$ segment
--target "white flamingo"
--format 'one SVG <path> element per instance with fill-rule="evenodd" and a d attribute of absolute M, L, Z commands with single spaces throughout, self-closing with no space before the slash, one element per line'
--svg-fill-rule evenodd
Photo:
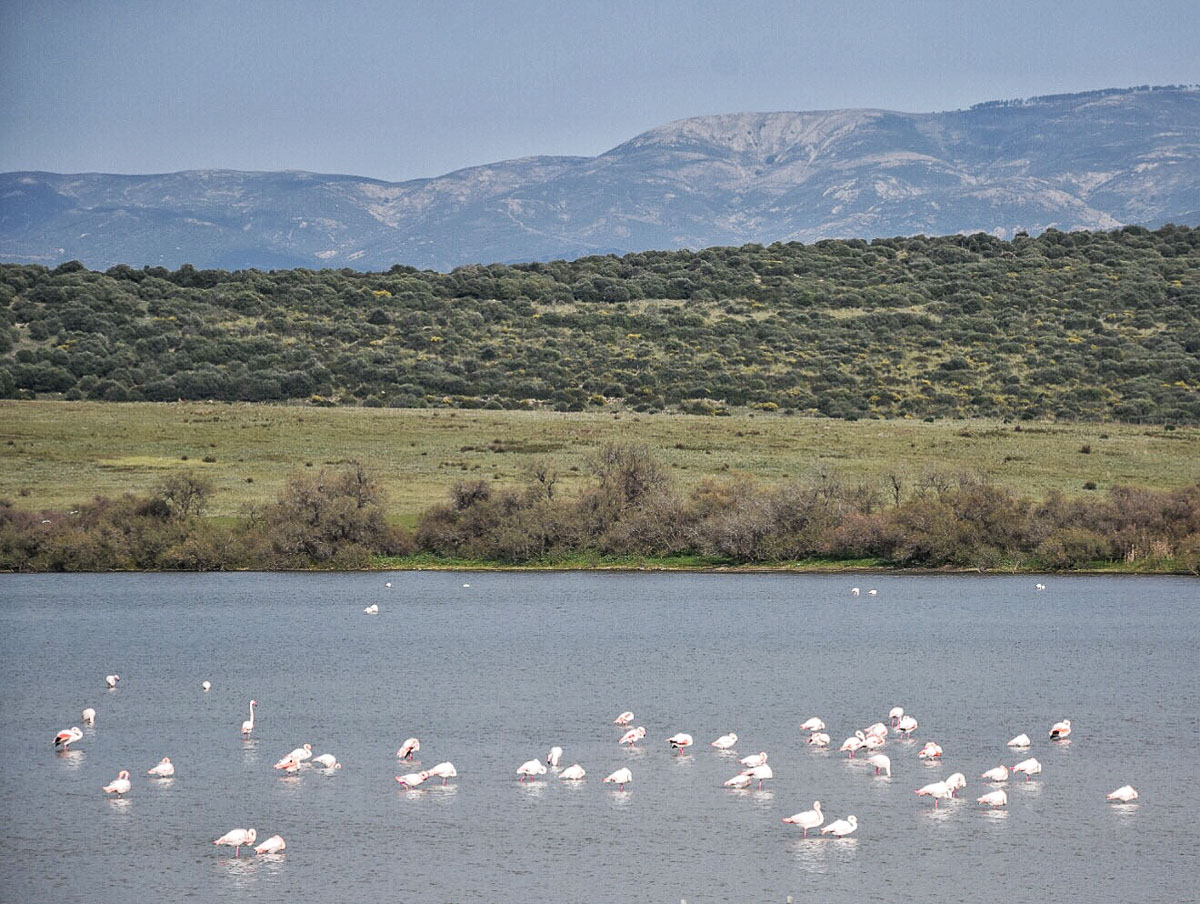
<path fill-rule="evenodd" d="M 966 787 L 966 778 L 964 774 L 960 772 L 955 772 L 948 776 L 944 781 L 951 792 L 952 796 L 957 796 L 957 792 Z"/>
<path fill-rule="evenodd" d="M 825 723 L 818 717 L 811 717 L 800 725 L 800 729 L 803 730 L 813 732 L 824 731 L 826 727 Z"/>
<path fill-rule="evenodd" d="M 887 725 L 882 722 L 878 722 L 873 724 L 864 730 L 864 734 L 868 737 L 873 736 L 877 736 L 881 738 L 886 738 L 889 730 Z"/>
<path fill-rule="evenodd" d="M 739 774 L 725 781 L 722 786 L 733 789 L 740 790 L 747 788 L 752 782 L 752 778 L 748 775 L 744 773 Z"/>
<path fill-rule="evenodd" d="M 856 816 L 850 815 L 844 819 L 836 821 L 820 829 L 822 835 L 829 834 L 839 838 L 844 837 L 856 831 L 858 824 Z"/>
<path fill-rule="evenodd" d="M 856 596 L 856 597 L 860 595 L 861 591 L 859 587 L 853 587 L 850 592 L 852 596 Z"/>
<path fill-rule="evenodd" d="M 634 720 L 634 713 L 630 711 L 625 711 L 618 716 L 614 721 L 613 724 L 620 725 L 628 725 Z"/>
<path fill-rule="evenodd" d="M 710 743 L 715 748 L 723 750 L 731 748 L 736 744 L 738 737 L 736 733 L 731 732 L 718 738 Z"/>
<path fill-rule="evenodd" d="M 1041 774 L 1042 770 L 1042 764 L 1035 758 L 1028 758 L 1015 765 L 1011 768 L 1011 772 L 1016 773 L 1025 773 L 1027 781 L 1031 780 L 1033 775 Z"/>
<path fill-rule="evenodd" d="M 285 840 L 277 834 L 272 836 L 254 848 L 256 854 L 276 854 L 285 850 L 286 846 Z"/>
<path fill-rule="evenodd" d="M 83 733 L 79 727 L 75 726 L 57 733 L 54 740 L 54 747 L 58 750 L 68 750 L 70 745 L 82 739 Z"/>
<path fill-rule="evenodd" d="M 1002 764 L 1001 765 L 988 770 L 981 774 L 982 779 L 993 782 L 1007 782 L 1009 778 L 1009 770 L 1006 765 Z"/>
<path fill-rule="evenodd" d="M 891 769 L 890 758 L 884 754 L 873 754 L 866 759 L 867 763 L 875 768 L 875 774 L 878 775 L 884 773 L 887 777 L 891 778 Z"/>
<path fill-rule="evenodd" d="M 557 769 L 561 761 L 563 753 L 563 748 L 559 746 L 553 746 L 550 750 L 546 760 L 547 764 L 552 768 Z"/>
<path fill-rule="evenodd" d="M 869 751 L 877 750 L 886 744 L 885 738 L 877 734 L 868 734 L 864 736 L 863 744 L 863 748 Z"/>
<path fill-rule="evenodd" d="M 784 823 L 800 826 L 804 831 L 804 836 L 806 839 L 808 830 L 819 827 L 825 820 L 820 801 L 814 801 L 811 810 L 799 812 L 783 819 Z"/>
<path fill-rule="evenodd" d="M 1071 732 L 1071 721 L 1067 718 L 1054 724 L 1049 733 L 1051 740 L 1061 740 L 1067 738 Z"/>
<path fill-rule="evenodd" d="M 121 770 L 118 774 L 117 778 L 107 785 L 103 786 L 102 790 L 107 793 L 112 793 L 120 797 L 129 792 L 131 788 L 130 773 L 126 770 Z"/>
<path fill-rule="evenodd" d="M 764 780 L 773 779 L 774 775 L 772 767 L 766 763 L 743 770 L 741 774 L 748 776 L 753 780 L 759 781 L 759 790 L 762 790 Z"/>
<path fill-rule="evenodd" d="M 687 748 L 693 745 L 694 741 L 692 735 L 680 732 L 667 739 L 667 743 L 680 754 Z"/>
<path fill-rule="evenodd" d="M 559 776 L 560 780 L 575 781 L 583 780 L 587 773 L 582 766 L 578 764 L 574 764 L 563 769 Z"/>
<path fill-rule="evenodd" d="M 919 759 L 932 759 L 942 757 L 943 753 L 942 748 L 936 743 L 932 741 L 928 741 L 918 753 Z"/>
<path fill-rule="evenodd" d="M 212 685 L 209 680 L 203 680 L 201 684 L 202 690 L 205 692 L 210 692 Z"/>
<path fill-rule="evenodd" d="M 891 709 L 889 713 L 889 719 L 892 723 L 893 727 L 897 726 L 898 722 L 905 714 L 903 707 L 896 706 Z"/>
<path fill-rule="evenodd" d="M 115 688 L 120 679 L 120 676 L 116 674 L 110 674 L 105 677 L 105 682 L 108 689 L 111 689 Z"/>
<path fill-rule="evenodd" d="M 406 739 L 396 753 L 397 758 L 412 760 L 414 754 L 420 750 L 420 740 L 414 737 Z"/>
<path fill-rule="evenodd" d="M 429 772 L 425 771 L 411 773 L 396 777 L 395 780 L 399 783 L 407 790 L 411 790 L 417 787 L 429 778 Z"/>
<path fill-rule="evenodd" d="M 252 828 L 248 829 L 239 829 L 231 830 L 213 842 L 214 845 L 235 846 L 235 857 L 240 855 L 240 846 L 249 845 L 253 844 L 257 837 L 256 830 Z"/>
<path fill-rule="evenodd" d="M 449 778 L 453 778 L 458 776 L 456 769 L 452 762 L 446 761 L 436 765 L 427 770 L 429 777 L 438 777 L 442 778 L 442 783 L 444 786 Z"/>
<path fill-rule="evenodd" d="M 853 758 L 858 750 L 865 746 L 865 737 L 861 731 L 857 731 L 854 736 L 848 738 L 844 741 L 839 749 L 839 752 L 848 752 L 850 758 Z"/>
<path fill-rule="evenodd" d="M 319 765 L 325 769 L 338 769 L 342 768 L 341 763 L 336 759 L 335 755 L 327 753 L 312 757 L 312 762 Z"/>
<path fill-rule="evenodd" d="M 312 747 L 311 743 L 306 743 L 292 750 L 288 755 L 298 762 L 303 762 L 311 758 L 312 754 Z"/>
<path fill-rule="evenodd" d="M 807 745 L 823 748 L 828 747 L 831 742 L 831 738 L 829 734 L 824 732 L 815 732 L 808 738 Z"/>
<path fill-rule="evenodd" d="M 1007 794 L 1005 790 L 1000 789 L 986 793 L 977 799 L 977 803 L 987 805 L 994 808 L 1007 806 Z"/>
<path fill-rule="evenodd" d="M 1107 800 L 1126 803 L 1138 799 L 1138 793 L 1131 785 L 1124 785 L 1117 789 L 1107 795 Z"/>
<path fill-rule="evenodd" d="M 1031 739 L 1027 734 L 1021 733 L 1008 741 L 1007 746 L 1020 749 L 1029 748 L 1031 745 Z"/>
<path fill-rule="evenodd" d="M 169 757 L 164 757 L 158 764 L 148 770 L 147 774 L 161 778 L 166 778 L 173 777 L 175 773 L 175 769 Z"/>
<path fill-rule="evenodd" d="M 768 754 L 764 751 L 757 754 L 748 755 L 740 759 L 739 763 L 744 766 L 751 768 L 758 767 L 768 762 Z"/>
<path fill-rule="evenodd" d="M 915 717 L 905 714 L 898 719 L 896 726 L 897 732 L 904 735 L 910 734 L 918 728 L 919 724 Z"/>
<path fill-rule="evenodd" d="M 619 740 L 618 743 L 622 745 L 634 745 L 640 740 L 646 737 L 646 729 L 642 726 L 638 726 L 625 732 Z"/>
<path fill-rule="evenodd" d="M 938 806 L 938 801 L 942 799 L 950 800 L 952 794 L 952 790 L 945 781 L 938 781 L 926 785 L 914 792 L 919 796 L 931 796 L 934 800 L 935 810 Z"/>
<path fill-rule="evenodd" d="M 377 615 L 379 612 L 379 608 L 378 604 L 371 604 L 363 609 L 364 614 L 373 615 Z"/>
<path fill-rule="evenodd" d="M 253 731 L 255 724 L 255 709 L 257 705 L 257 701 L 253 699 L 249 703 L 250 709 L 250 718 L 242 722 L 241 731 L 243 735 L 248 735 Z"/>
<path fill-rule="evenodd" d="M 516 771 L 521 777 L 523 783 L 527 778 L 534 777 L 546 774 L 547 770 L 546 766 L 538 759 L 526 761 Z"/>
<path fill-rule="evenodd" d="M 94 725 L 96 716 L 96 712 L 94 708 L 89 707 L 84 709 L 81 714 L 82 721 L 86 724 L 90 726 Z"/>
<path fill-rule="evenodd" d="M 620 791 L 623 791 L 624 785 L 632 782 L 632 771 L 627 767 L 622 767 L 603 779 L 603 783 L 617 783 Z"/>

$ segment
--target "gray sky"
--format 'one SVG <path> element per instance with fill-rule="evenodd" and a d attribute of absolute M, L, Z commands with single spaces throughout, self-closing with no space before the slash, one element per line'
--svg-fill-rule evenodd
<path fill-rule="evenodd" d="M 383 0 L 106 0 L 0 0 L 0 170 L 143 173 L 199 168 L 297 169 L 399 180 L 438 175 L 462 167 L 533 154 L 595 155 L 651 127 L 690 116 L 729 112 L 875 107 L 911 111 L 953 110 L 986 100 L 1134 85 L 1200 82 L 1200 0 L 929 0 L 670 2 Z"/>

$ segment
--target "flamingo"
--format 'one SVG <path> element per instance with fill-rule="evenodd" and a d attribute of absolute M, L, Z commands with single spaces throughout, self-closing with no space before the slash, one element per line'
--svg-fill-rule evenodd
<path fill-rule="evenodd" d="M 1040 774 L 1042 770 L 1042 766 L 1036 758 L 1029 758 L 1013 766 L 1011 770 L 1013 773 L 1022 772 L 1026 774 L 1026 781 L 1031 780 L 1033 775 Z"/>
<path fill-rule="evenodd" d="M 960 772 L 956 772 L 947 777 L 944 781 L 951 792 L 952 796 L 957 796 L 957 792 L 966 786 L 966 779 L 964 774 Z"/>
<path fill-rule="evenodd" d="M 250 709 L 250 719 L 243 721 L 241 729 L 243 735 L 248 735 L 253 731 L 255 723 L 255 709 L 257 705 L 257 701 L 253 699 L 249 703 Z"/>
<path fill-rule="evenodd" d="M 994 808 L 1007 806 L 1007 794 L 1005 790 L 1000 789 L 985 794 L 977 799 L 977 803 L 988 805 Z"/>
<path fill-rule="evenodd" d="M 547 772 L 546 766 L 539 760 L 528 760 L 515 770 L 521 777 L 520 781 L 524 782 L 529 777 L 542 775 Z"/>
<path fill-rule="evenodd" d="M 680 732 L 667 739 L 667 743 L 681 754 L 687 748 L 693 745 L 693 737 L 689 734 Z"/>
<path fill-rule="evenodd" d="M 741 774 L 749 777 L 753 780 L 758 780 L 759 784 L 759 790 L 762 790 L 764 780 L 771 779 L 775 777 L 771 766 L 765 763 L 744 770 Z"/>
<path fill-rule="evenodd" d="M 949 799 L 952 795 L 952 790 L 945 781 L 938 781 L 926 785 L 914 792 L 919 796 L 931 796 L 934 800 L 935 810 L 938 806 L 939 799 Z"/>
<path fill-rule="evenodd" d="M 430 777 L 442 777 L 444 786 L 447 782 L 448 778 L 457 777 L 458 774 L 455 767 L 452 762 L 447 761 L 438 764 L 430 768 L 427 772 Z"/>
<path fill-rule="evenodd" d="M 288 775 L 294 775 L 300 771 L 300 762 L 289 755 L 284 758 L 275 764 L 274 768 L 283 770 Z"/>
<path fill-rule="evenodd" d="M 853 587 L 850 592 L 852 596 L 859 596 L 861 591 L 859 587 Z"/>
<path fill-rule="evenodd" d="M 811 717 L 800 725 L 800 729 L 803 730 L 813 732 L 824 731 L 826 727 L 825 723 L 818 717 Z"/>
<path fill-rule="evenodd" d="M 903 717 L 905 713 L 903 707 L 896 706 L 891 709 L 889 713 L 889 719 L 894 727 L 897 725 L 899 720 Z"/>
<path fill-rule="evenodd" d="M 899 718 L 896 725 L 897 732 L 904 735 L 908 735 L 920 726 L 916 718 L 906 714 Z"/>
<path fill-rule="evenodd" d="M 546 760 L 547 764 L 552 768 L 557 769 L 562 758 L 563 750 L 561 746 L 555 746 L 551 748 Z"/>
<path fill-rule="evenodd" d="M 936 743 L 932 741 L 928 741 L 917 755 L 921 759 L 932 759 L 942 757 L 943 753 L 942 748 Z"/>
<path fill-rule="evenodd" d="M 835 837 L 840 838 L 853 833 L 858 828 L 857 818 L 853 815 L 849 815 L 843 820 L 838 820 L 820 829 L 822 835 L 831 834 Z"/>
<path fill-rule="evenodd" d="M 869 751 L 877 750 L 885 745 L 886 741 L 882 736 L 875 734 L 868 734 L 864 736 L 863 747 Z"/>
<path fill-rule="evenodd" d="M 740 790 L 747 788 L 752 783 L 752 778 L 747 774 L 743 772 L 727 780 L 723 783 L 724 787 Z"/>
<path fill-rule="evenodd" d="M 201 684 L 202 690 L 205 692 L 210 692 L 212 685 L 209 680 L 203 680 Z"/>
<path fill-rule="evenodd" d="M 1007 746 L 1018 748 L 1029 748 L 1031 745 L 1031 739 L 1027 734 L 1021 733 L 1008 741 Z"/>
<path fill-rule="evenodd" d="M 310 749 L 298 748 L 288 753 L 274 765 L 274 769 L 285 769 L 291 772 L 298 770 L 300 764 L 311 756 L 311 745 L 305 745 Z"/>
<path fill-rule="evenodd" d="M 805 839 L 809 829 L 819 827 L 825 821 L 820 801 L 814 801 L 812 810 L 799 812 L 781 820 L 786 823 L 800 826 L 804 831 Z"/>
<path fill-rule="evenodd" d="M 634 745 L 638 741 L 646 737 L 646 729 L 639 725 L 638 727 L 630 729 L 620 738 L 618 743 L 622 745 Z"/>
<path fill-rule="evenodd" d="M 286 846 L 285 840 L 277 834 L 272 836 L 254 848 L 256 854 L 276 854 L 285 850 Z"/>
<path fill-rule="evenodd" d="M 744 766 L 751 768 L 757 767 L 765 764 L 768 760 L 768 755 L 765 751 L 757 754 L 749 755 L 740 759 L 739 763 Z"/>
<path fill-rule="evenodd" d="M 226 845 L 235 847 L 235 857 L 239 856 L 240 852 L 240 846 L 253 844 L 257 837 L 256 830 L 252 828 L 248 829 L 239 829 L 232 829 L 224 835 L 214 841 L 214 845 Z"/>
<path fill-rule="evenodd" d="M 736 744 L 738 737 L 736 733 L 731 732 L 721 736 L 710 744 L 715 748 L 723 750 L 731 748 Z"/>
<path fill-rule="evenodd" d="M 82 739 L 83 733 L 81 729 L 77 727 L 72 727 L 56 734 L 54 741 L 54 747 L 59 750 L 68 750 L 70 745 Z"/>
<path fill-rule="evenodd" d="M 1050 730 L 1049 735 L 1052 740 L 1061 740 L 1067 738 L 1071 732 L 1071 722 L 1068 718 L 1056 723 Z"/>
<path fill-rule="evenodd" d="M 1132 801 L 1138 799 L 1138 793 L 1131 785 L 1124 785 L 1117 789 L 1107 795 L 1107 800 L 1127 803 Z"/>
<path fill-rule="evenodd" d="M 1035 589 L 1038 591 L 1043 591 L 1047 588 L 1045 584 L 1040 582 L 1035 584 Z"/>
<path fill-rule="evenodd" d="M 889 727 L 882 722 L 878 722 L 873 724 L 864 730 L 864 734 L 869 737 L 873 735 L 877 736 L 882 739 L 887 737 Z"/>
<path fill-rule="evenodd" d="M 378 604 L 371 604 L 363 609 L 364 614 L 373 615 L 377 615 L 379 612 L 379 608 Z"/>
<path fill-rule="evenodd" d="M 425 771 L 415 773 L 411 773 L 396 777 L 395 780 L 408 790 L 414 789 L 426 780 L 429 776 L 429 772 Z"/>
<path fill-rule="evenodd" d="M 866 762 L 875 768 L 875 774 L 879 775 L 882 771 L 887 777 L 891 778 L 891 768 L 890 759 L 887 755 L 881 754 L 875 754 L 867 758 Z"/>
<path fill-rule="evenodd" d="M 855 735 L 846 739 L 839 749 L 839 752 L 848 752 L 850 759 L 854 757 L 855 753 L 865 745 L 865 737 L 861 731 L 856 731 Z"/>
<path fill-rule="evenodd" d="M 313 762 L 326 769 L 341 769 L 341 764 L 333 754 L 326 753 L 312 758 Z"/>
<path fill-rule="evenodd" d="M 559 776 L 561 780 L 576 781 L 582 780 L 585 776 L 586 772 L 583 767 L 578 764 L 574 764 L 563 769 Z"/>
<path fill-rule="evenodd" d="M 420 740 L 414 737 L 407 738 L 398 750 L 396 756 L 411 761 L 413 758 L 413 754 L 420 750 Z"/>
<path fill-rule="evenodd" d="M 312 755 L 312 747 L 311 743 L 305 743 L 300 747 L 293 749 L 288 755 L 299 763 L 310 759 Z"/>
<path fill-rule="evenodd" d="M 634 720 L 634 713 L 630 711 L 624 711 L 614 720 L 613 724 L 620 725 L 628 725 Z"/>
<path fill-rule="evenodd" d="M 129 792 L 131 788 L 130 773 L 126 770 L 121 770 L 118 774 L 117 778 L 107 785 L 103 786 L 102 790 L 107 793 L 112 793 L 120 797 Z"/>
<path fill-rule="evenodd" d="M 619 785 L 619 790 L 623 791 L 624 785 L 632 782 L 632 771 L 627 767 L 622 767 L 603 779 L 603 783 L 615 783 Z"/>
<path fill-rule="evenodd" d="M 1005 765 L 1001 765 L 988 770 L 981 774 L 982 779 L 994 782 L 1007 782 L 1009 778 L 1009 768 Z"/>
<path fill-rule="evenodd" d="M 120 678 L 120 676 L 116 674 L 110 674 L 105 677 L 105 682 L 108 689 L 114 689 Z"/>
<path fill-rule="evenodd" d="M 168 778 L 173 777 L 175 773 L 175 769 L 169 757 L 165 757 L 156 765 L 148 770 L 147 774 L 161 778 Z"/>
<path fill-rule="evenodd" d="M 829 734 L 824 732 L 814 732 L 806 742 L 811 746 L 823 748 L 828 747 L 831 742 L 831 738 Z"/>
<path fill-rule="evenodd" d="M 81 718 L 84 723 L 90 726 L 95 724 L 96 712 L 94 708 L 88 707 L 83 710 L 81 714 Z"/>

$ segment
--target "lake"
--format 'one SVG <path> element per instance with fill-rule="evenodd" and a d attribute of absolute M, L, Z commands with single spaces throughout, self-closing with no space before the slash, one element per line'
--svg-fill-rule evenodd
<path fill-rule="evenodd" d="M 1096 902 L 1191 899 L 1197 848 L 1200 583 L 1189 578 L 511 573 L 450 573 L 0 576 L 0 794 L 6 826 L 0 845 L 0 901 L 279 900 L 450 902 L 782 902 L 786 899 L 1008 903 L 1055 897 Z M 913 741 L 887 735 L 891 780 L 835 748 L 900 705 L 921 722 Z M 1031 755 L 1045 766 L 1035 781 L 1008 781 L 1009 807 L 991 812 L 974 801 L 991 787 L 979 773 Z M 588 770 L 582 783 L 518 780 L 517 766 L 554 746 Z M 821 800 L 829 820 L 855 813 L 860 828 L 848 838 L 808 837 L 780 820 Z M 287 851 L 273 857 L 213 846 L 211 841 L 236 826 L 285 836 Z M 305 741 L 338 757 L 344 768 L 286 776 L 272 764 Z M 775 776 L 761 791 L 724 789 L 741 756 L 767 750 Z M 935 808 L 914 790 L 958 770 L 969 779 L 962 797 Z M 405 792 L 393 777 L 448 759 L 458 778 Z M 84 706 L 97 709 L 96 724 L 65 754 L 51 748 L 55 732 L 81 723 Z M 628 708 L 649 734 L 635 749 L 620 748 L 614 717 Z M 828 752 L 810 748 L 799 724 L 812 715 L 824 719 L 834 744 Z M 100 790 L 122 768 L 132 772 L 132 793 L 112 800 Z M 419 767 L 397 761 L 396 749 L 410 735 L 420 738 Z M 1127 782 L 1139 790 L 1139 801 L 1115 806 L 1104 796 Z M 1069 743 L 1050 743 L 1048 728 L 1063 717 L 1074 723 Z M 624 793 L 600 780 L 623 765 L 634 774 Z M 918 761 L 917 750 L 930 739 L 945 749 L 941 762 Z M 177 766 L 171 781 L 145 775 L 165 755 Z M 1034 739 L 1030 753 L 1009 751 L 1005 741 L 1023 731 Z M 665 739 L 682 730 L 696 745 L 676 756 Z M 731 730 L 740 736 L 733 751 L 716 751 L 708 742 Z M 251 740 L 239 732 L 252 697 L 259 702 Z"/>

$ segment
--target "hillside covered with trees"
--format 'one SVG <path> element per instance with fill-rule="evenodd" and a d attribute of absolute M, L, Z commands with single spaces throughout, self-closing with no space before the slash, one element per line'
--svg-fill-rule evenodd
<path fill-rule="evenodd" d="M 0 398 L 60 397 L 110 400 L 295 400 L 323 404 L 417 407 L 580 409 L 607 406 L 719 414 L 733 406 L 837 417 L 983 417 L 1105 419 L 1152 423 L 1200 423 L 1200 229 L 1168 226 L 1155 231 L 1130 226 L 1113 232 L 1049 232 L 1002 241 L 987 235 L 827 241 L 591 257 L 574 261 L 463 267 L 446 274 L 397 266 L 382 274 L 337 270 L 235 271 L 116 267 L 99 274 L 72 262 L 51 270 L 37 265 L 0 265 Z"/>

